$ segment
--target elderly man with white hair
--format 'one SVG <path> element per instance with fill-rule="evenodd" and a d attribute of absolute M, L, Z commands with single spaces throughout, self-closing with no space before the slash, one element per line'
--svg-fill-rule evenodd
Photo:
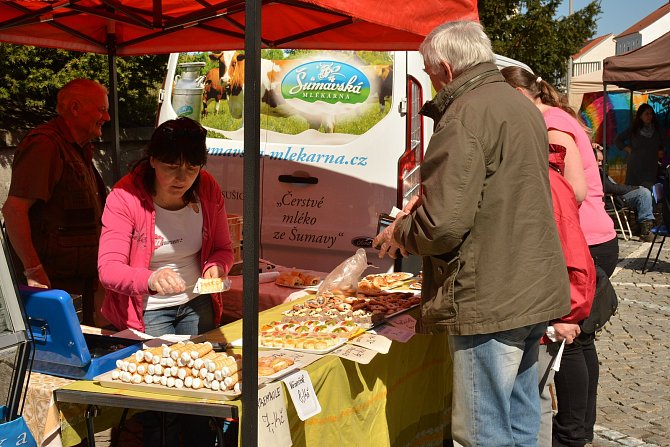
<path fill-rule="evenodd" d="M 411 253 L 423 256 L 423 279 L 421 313 L 418 330 L 429 333 L 447 331 L 453 366 L 452 439 L 463 446 L 537 446 L 540 421 L 540 409 L 537 366 L 540 338 L 545 332 L 548 322 L 570 312 L 569 280 L 554 219 L 548 173 L 548 140 L 543 118 L 536 108 L 506 83 L 495 64 L 490 41 L 477 22 L 462 21 L 442 24 L 432 31 L 420 46 L 426 70 L 438 94 L 422 108 L 422 113 L 434 120 L 434 133 L 427 148 L 421 170 L 423 194 L 409 202 L 393 224 L 374 239 L 381 256 Z"/>

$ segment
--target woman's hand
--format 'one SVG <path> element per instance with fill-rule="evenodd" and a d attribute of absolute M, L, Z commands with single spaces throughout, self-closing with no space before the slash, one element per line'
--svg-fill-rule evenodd
<path fill-rule="evenodd" d="M 160 295 L 166 295 L 180 293 L 186 290 L 186 285 L 181 275 L 170 268 L 162 268 L 152 273 L 148 281 L 148 285 L 150 289 L 155 291 Z"/>
<path fill-rule="evenodd" d="M 225 271 L 222 267 L 217 264 L 215 264 L 207 269 L 203 274 L 203 278 L 207 279 L 214 278 L 224 278 L 226 275 Z"/>
<path fill-rule="evenodd" d="M 565 340 L 567 344 L 571 344 L 574 340 L 581 332 L 581 330 L 578 324 L 566 323 L 554 322 L 552 324 L 556 332 L 557 341 Z"/>

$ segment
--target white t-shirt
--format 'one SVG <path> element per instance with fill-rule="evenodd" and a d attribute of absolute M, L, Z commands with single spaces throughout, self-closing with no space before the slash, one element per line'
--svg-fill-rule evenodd
<path fill-rule="evenodd" d="M 201 273 L 200 262 L 202 242 L 202 232 L 203 220 L 200 204 L 196 204 L 197 211 L 190 205 L 176 211 L 167 210 L 155 205 L 156 216 L 154 241 L 155 247 L 150 263 L 150 270 L 157 270 L 163 267 L 170 267 L 181 275 L 187 285 L 184 292 L 172 295 L 150 295 L 145 297 L 144 304 L 145 310 L 152 310 L 175 306 L 184 304 L 199 295 L 193 293 L 193 289 Z"/>

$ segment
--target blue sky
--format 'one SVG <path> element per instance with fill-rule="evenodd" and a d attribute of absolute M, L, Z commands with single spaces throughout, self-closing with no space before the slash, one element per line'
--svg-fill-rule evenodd
<path fill-rule="evenodd" d="M 664 4 L 669 0 L 601 0 L 601 7 L 602 11 L 597 20 L 598 29 L 595 36 L 599 36 L 610 33 L 617 35 L 654 11 Z M 559 16 L 566 16 L 569 12 L 569 0 L 563 0 L 557 12 Z M 573 0 L 573 11 L 577 11 L 587 5 L 591 1 L 585 0 Z"/>

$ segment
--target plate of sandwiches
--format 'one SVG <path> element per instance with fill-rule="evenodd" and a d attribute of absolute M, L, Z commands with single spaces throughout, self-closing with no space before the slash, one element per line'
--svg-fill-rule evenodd
<path fill-rule="evenodd" d="M 275 280 L 275 284 L 284 287 L 300 289 L 317 286 L 322 282 L 322 278 L 318 276 L 310 274 L 304 271 L 296 270 L 292 270 L 290 271 L 282 272 Z"/>
<path fill-rule="evenodd" d="M 418 280 L 411 282 L 408 286 L 409 289 L 416 290 L 421 290 L 422 288 L 422 280 Z"/>
<path fill-rule="evenodd" d="M 381 293 L 405 285 L 407 280 L 416 276 L 412 273 L 406 272 L 390 272 L 392 273 L 371 274 L 364 277 L 358 283 L 358 291 L 365 294 L 372 295 Z"/>

